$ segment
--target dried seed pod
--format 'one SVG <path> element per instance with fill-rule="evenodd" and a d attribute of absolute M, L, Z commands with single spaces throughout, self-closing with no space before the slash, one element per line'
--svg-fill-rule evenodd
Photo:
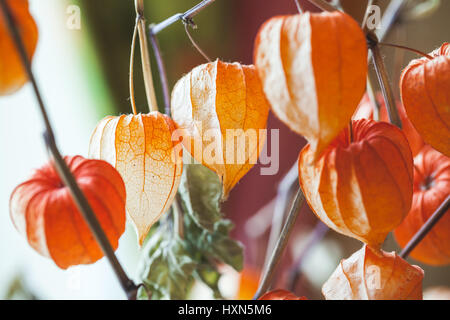
<path fill-rule="evenodd" d="M 425 57 L 411 61 L 401 76 L 400 84 L 402 101 L 409 118 L 424 140 L 434 148 L 447 156 L 450 156 L 450 47 L 450 43 L 444 43 L 441 47 L 430 54 L 433 59 L 431 60 Z"/>
<path fill-rule="evenodd" d="M 322 288 L 322 293 L 327 300 L 422 300 L 422 283 L 424 272 L 420 267 L 411 265 L 394 253 L 389 253 L 372 249 L 365 245 L 363 248 L 356 252 L 349 258 L 341 261 L 338 267 L 327 281 Z"/>
<path fill-rule="evenodd" d="M 254 66 L 245 66 L 238 63 L 225 63 L 218 60 L 214 62 L 202 65 L 197 67 L 178 81 L 174 88 L 172 95 L 172 116 L 179 126 L 182 132 L 184 145 L 189 152 L 196 160 L 217 173 L 223 183 L 223 194 L 225 198 L 236 184 L 256 163 L 265 141 L 269 106 L 263 92 L 262 87 Z"/>
<path fill-rule="evenodd" d="M 394 230 L 395 237 L 400 246 L 404 247 L 449 195 L 450 191 L 450 159 L 428 146 L 426 146 L 419 155 L 414 158 L 414 190 L 412 206 L 407 216 L 399 227 Z M 409 255 L 421 262 L 432 265 L 445 265 L 450 264 L 450 211 L 449 209 L 433 228 Z"/>
<path fill-rule="evenodd" d="M 36 171 L 29 180 L 19 185 L 13 192 L 10 199 L 10 213 L 12 221 L 19 233 L 26 237 L 31 247 L 42 255 L 50 258 L 61 268 L 65 269 L 73 265 L 93 263 L 103 257 L 103 253 L 75 204 L 69 190 L 61 180 L 52 163 L 49 163 Z M 85 159 L 80 156 L 64 158 L 69 168 L 92 208 L 114 250 L 118 247 L 118 241 L 125 229 L 126 214 L 125 209 L 126 192 L 124 183 L 119 173 L 109 164 L 103 161 Z"/>
<path fill-rule="evenodd" d="M 142 243 L 150 228 L 170 207 L 178 188 L 182 172 L 182 148 L 178 141 L 171 139 L 176 128 L 176 124 L 168 117 L 158 112 L 152 112 L 148 114 L 124 115 L 117 117 L 106 117 L 97 126 L 91 138 L 89 154 L 90 157 L 104 160 L 112 164 L 121 174 L 126 186 L 127 196 L 127 211 L 137 229 L 140 245 Z"/>
<path fill-rule="evenodd" d="M 411 122 L 408 118 L 404 109 L 403 105 L 399 102 L 397 105 L 397 109 L 401 119 L 402 125 L 402 130 L 407 138 L 410 145 L 413 156 L 417 155 L 421 151 L 425 144 L 425 143 L 420 135 L 414 127 Z M 364 119 L 368 119 L 373 120 L 373 107 L 367 95 L 365 95 L 361 102 L 359 107 L 353 118 L 355 120 Z M 376 97 L 380 105 L 380 109 L 379 120 L 381 121 L 390 122 L 385 105 L 384 99 L 380 94 Z"/>
<path fill-rule="evenodd" d="M 14 42 L 10 35 L 3 13 L 0 13 L 0 96 L 14 93 L 22 87 L 28 80 L 27 76 L 18 53 Z M 28 0 L 7 0 L 6 3 L 9 7 L 19 30 L 21 36 L 30 62 L 37 46 L 38 36 L 38 30 L 35 22 L 29 11 Z"/>
<path fill-rule="evenodd" d="M 266 22 L 260 29 L 255 45 L 255 64 L 263 84 L 264 91 L 274 112 L 289 128 L 308 139 L 315 158 L 326 148 L 349 122 L 365 91 L 367 72 L 367 48 L 365 35 L 356 21 L 343 12 L 325 12 L 318 14 L 307 13 L 298 15 L 274 17 Z"/>
<path fill-rule="evenodd" d="M 310 206 L 318 217 L 331 228 L 338 232 L 360 240 L 373 246 L 381 245 L 388 233 L 400 224 L 410 209 L 412 198 L 413 168 L 413 160 L 407 139 L 400 129 L 388 123 L 364 119 L 352 121 L 353 135 L 353 142 L 349 141 L 349 129 L 344 130 L 329 147 L 318 161 L 313 163 L 313 153 L 308 145 L 301 151 L 299 161 L 299 175 L 301 187 Z"/>

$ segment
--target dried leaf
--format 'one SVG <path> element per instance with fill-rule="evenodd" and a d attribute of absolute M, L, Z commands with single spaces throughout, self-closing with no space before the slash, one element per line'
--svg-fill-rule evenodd
<path fill-rule="evenodd" d="M 236 184 L 255 164 L 265 142 L 265 133 L 259 130 L 265 129 L 268 116 L 269 106 L 263 93 L 260 81 L 253 66 L 245 66 L 238 63 L 225 63 L 218 60 L 197 67 L 178 81 L 172 93 L 172 116 L 181 128 L 184 146 L 196 160 L 212 170 L 219 176 L 223 183 L 223 196 L 226 197 L 230 191 Z"/>
<path fill-rule="evenodd" d="M 332 275 L 322 287 L 322 292 L 327 300 L 422 300 L 422 282 L 424 274 L 423 270 L 419 267 L 410 265 L 396 254 L 373 249 L 367 246 L 365 246 L 355 253 L 349 258 L 342 261 Z"/>
<path fill-rule="evenodd" d="M 178 188 L 182 172 L 182 149 L 180 144 L 172 139 L 173 132 L 177 129 L 175 123 L 168 117 L 157 112 L 152 112 L 148 114 L 130 115 L 123 115 L 119 117 L 107 117 L 100 122 L 92 135 L 89 153 L 90 157 L 106 160 L 118 170 L 125 182 L 127 193 L 127 211 L 137 229 L 140 245 L 142 243 L 150 228 L 170 207 Z"/>
<path fill-rule="evenodd" d="M 313 153 L 309 146 L 305 147 L 300 154 L 299 165 L 299 175 L 301 187 L 310 206 L 318 217 L 331 228 L 338 232 L 360 240 L 373 246 L 378 246 L 382 244 L 387 234 L 400 224 L 410 209 L 412 198 L 413 168 L 413 161 L 408 142 L 401 130 L 391 124 L 364 119 L 353 122 L 353 142 L 349 142 L 349 129 L 343 131 L 324 153 L 318 161 L 313 164 Z"/>
<path fill-rule="evenodd" d="M 274 112 L 289 128 L 308 139 L 315 159 L 326 148 L 349 122 L 365 91 L 367 72 L 367 48 L 364 34 L 356 21 L 346 14 L 339 12 L 314 14 L 308 13 L 298 15 L 274 17 L 265 23 L 260 29 L 255 46 L 255 64 L 263 84 L 264 91 Z"/>
<path fill-rule="evenodd" d="M 403 72 L 400 82 L 402 100 L 408 116 L 411 121 L 424 140 L 434 148 L 447 156 L 450 156 L 450 43 L 444 43 L 441 48 L 434 51 L 430 54 L 434 59 L 424 58 L 413 60 Z"/>

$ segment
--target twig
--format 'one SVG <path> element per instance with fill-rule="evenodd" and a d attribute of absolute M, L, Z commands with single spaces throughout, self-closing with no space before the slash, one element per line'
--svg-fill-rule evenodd
<path fill-rule="evenodd" d="M 289 237 L 294 226 L 302 205 L 304 201 L 304 196 L 300 188 L 299 188 L 296 195 L 289 213 L 285 224 L 275 247 L 268 265 L 261 277 L 260 283 L 257 291 L 253 299 L 257 299 L 268 290 L 274 275 L 275 270 L 279 263 L 281 259 L 280 259 L 288 242 Z"/>
<path fill-rule="evenodd" d="M 378 41 L 373 33 L 370 34 L 374 39 L 370 46 L 372 54 L 372 59 L 375 69 L 381 88 L 384 98 L 390 122 L 395 125 L 401 129 L 402 127 L 402 123 L 396 105 L 395 99 L 389 79 L 387 71 L 378 45 Z"/>
<path fill-rule="evenodd" d="M 377 44 L 381 46 L 386 46 L 396 48 L 405 50 L 410 51 L 426 58 L 430 60 L 433 60 L 433 57 L 419 50 L 405 46 L 395 44 L 380 42 Z"/>
<path fill-rule="evenodd" d="M 379 41 L 382 41 L 391 30 L 393 25 L 397 22 L 402 10 L 408 1 L 402 0 L 391 0 L 388 6 L 385 10 L 381 22 L 381 29 L 375 31 Z"/>
<path fill-rule="evenodd" d="M 297 160 L 289 171 L 283 178 L 279 184 L 277 190 L 277 194 L 275 198 L 275 202 L 272 219 L 272 224 L 269 237 L 268 243 L 266 249 L 266 253 L 264 262 L 264 266 L 268 266 L 269 261 L 270 259 L 277 240 L 282 229 L 283 222 L 285 221 L 285 216 L 289 208 L 288 205 L 292 197 L 291 194 L 299 187 L 298 182 L 298 163 Z"/>
<path fill-rule="evenodd" d="M 0 0 L 0 7 L 11 35 L 14 41 L 25 70 L 32 85 L 40 110 L 46 130 L 44 134 L 44 140 L 52 156 L 57 171 L 63 182 L 69 189 L 78 209 L 87 223 L 96 240 L 112 267 L 122 287 L 127 295 L 128 299 L 136 299 L 137 287 L 128 277 L 116 257 L 107 237 L 104 232 L 98 220 L 67 165 L 61 155 L 57 147 L 54 134 L 48 116 L 47 112 L 34 75 L 31 68 L 31 64 L 29 60 L 22 40 L 10 10 L 5 1 L 6 0 Z"/>
<path fill-rule="evenodd" d="M 157 102 L 154 87 L 152 75 L 150 59 L 147 37 L 145 29 L 146 22 L 145 21 L 143 0 L 135 0 L 135 4 L 137 17 L 137 22 L 140 44 L 142 67 L 144 78 L 145 87 L 147 99 L 150 111 L 158 111 Z"/>
<path fill-rule="evenodd" d="M 450 206 L 450 194 L 446 199 L 433 214 L 427 221 L 413 237 L 404 248 L 399 255 L 401 257 L 405 259 L 432 229 L 445 214 L 449 210 Z"/>
<path fill-rule="evenodd" d="M 374 3 L 374 0 L 369 0 L 367 5 L 365 13 L 361 26 L 365 32 L 367 29 L 367 22 L 369 15 L 370 10 Z"/>
<path fill-rule="evenodd" d="M 167 74 L 162 56 L 161 50 L 159 46 L 158 40 L 156 36 L 152 31 L 152 25 L 149 29 L 149 34 L 150 40 L 155 57 L 157 63 L 161 86 L 162 87 L 165 109 L 165 114 L 170 115 L 171 111 L 171 107 L 170 92 L 169 85 L 167 77 Z"/>
<path fill-rule="evenodd" d="M 185 21 L 184 25 L 186 34 L 194 47 L 208 62 L 210 62 L 212 61 L 209 57 L 200 47 L 193 38 L 189 31 L 189 25 L 190 27 L 191 23 L 186 23 Z"/>
<path fill-rule="evenodd" d="M 300 0 L 294 0 L 295 3 L 298 11 L 300 14 L 304 12 L 304 10 L 302 6 L 299 1 Z"/>
<path fill-rule="evenodd" d="M 138 24 L 139 22 L 137 18 L 136 20 L 135 27 L 133 32 L 130 56 L 129 75 L 129 87 L 130 97 L 133 114 L 136 115 L 137 113 L 136 103 L 135 99 L 134 80 L 134 58 L 135 54 L 136 40 L 138 32 Z"/>
<path fill-rule="evenodd" d="M 152 27 L 152 33 L 156 35 L 157 34 L 166 28 L 180 20 L 184 21 L 188 21 L 191 20 L 199 13 L 208 6 L 212 4 L 215 0 L 204 0 L 198 4 L 184 13 L 180 13 L 176 14 L 160 23 Z"/>

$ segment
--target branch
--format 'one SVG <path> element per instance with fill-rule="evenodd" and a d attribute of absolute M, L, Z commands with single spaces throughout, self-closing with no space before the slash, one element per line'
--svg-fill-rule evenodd
<path fill-rule="evenodd" d="M 152 31 L 151 25 L 149 30 L 150 30 L 149 34 L 150 40 L 155 57 L 157 64 L 159 73 L 160 81 L 162 87 L 165 109 L 165 114 L 170 115 L 171 111 L 171 107 L 170 92 L 166 69 L 164 63 L 162 56 L 161 51 L 158 40 L 156 36 Z"/>
<path fill-rule="evenodd" d="M 262 295 L 268 290 L 271 284 L 274 274 L 275 270 L 279 263 L 281 259 L 280 259 L 288 242 L 291 233 L 294 226 L 302 205 L 304 201 L 304 196 L 300 188 L 299 188 L 296 195 L 286 221 L 286 222 L 280 235 L 269 262 L 268 266 L 265 270 L 261 278 L 259 286 L 257 291 L 253 299 L 258 299 Z"/>
<path fill-rule="evenodd" d="M 389 79 L 388 75 L 381 53 L 378 43 L 378 40 L 375 35 L 372 33 L 367 36 L 373 36 L 375 40 L 372 42 L 368 42 L 371 44 L 370 49 L 372 53 L 372 59 L 385 101 L 386 107 L 390 122 L 395 125 L 401 129 L 402 127 L 402 123 L 397 109 L 394 95 Z"/>
<path fill-rule="evenodd" d="M 289 171 L 283 178 L 279 184 L 277 190 L 277 194 L 275 198 L 275 202 L 272 219 L 272 224 L 271 228 L 264 262 L 264 266 L 267 266 L 268 264 L 277 240 L 282 229 L 283 222 L 285 221 L 285 217 L 289 208 L 288 205 L 292 197 L 291 193 L 295 192 L 296 188 L 300 187 L 298 186 L 298 163 L 297 160 Z"/>
<path fill-rule="evenodd" d="M 78 209 L 87 223 L 96 240 L 112 267 L 122 287 L 127 295 L 128 299 L 136 299 L 137 287 L 127 276 L 114 253 L 114 251 L 100 224 L 93 211 L 60 153 L 57 147 L 53 130 L 51 126 L 45 106 L 35 78 L 31 68 L 31 64 L 29 60 L 22 40 L 10 10 L 5 1 L 6 0 L 0 0 L 0 7 L 4 17 L 11 36 L 15 44 L 24 67 L 33 88 L 40 110 L 46 130 L 44 134 L 44 139 L 54 161 L 55 166 L 58 173 L 64 183 L 69 189 Z"/>
<path fill-rule="evenodd" d="M 135 0 L 135 4 L 137 17 L 137 26 L 139 35 L 141 56 L 145 87 L 147 99 L 148 104 L 150 111 L 158 111 L 157 101 L 156 98 L 153 81 L 151 68 L 150 57 L 148 47 L 148 43 L 146 34 L 145 29 L 145 24 L 144 9 L 143 0 Z"/>
<path fill-rule="evenodd" d="M 156 35 L 157 34 L 163 30 L 176 22 L 180 20 L 185 21 L 190 21 L 199 13 L 204 9 L 213 3 L 216 0 L 203 0 L 203 1 L 195 6 L 184 13 L 179 13 L 152 27 L 152 33 Z"/>
<path fill-rule="evenodd" d="M 405 259 L 423 239 L 432 229 L 445 214 L 449 210 L 450 206 L 450 194 L 446 199 L 433 214 L 427 221 L 413 237 L 401 252 L 399 256 Z"/>

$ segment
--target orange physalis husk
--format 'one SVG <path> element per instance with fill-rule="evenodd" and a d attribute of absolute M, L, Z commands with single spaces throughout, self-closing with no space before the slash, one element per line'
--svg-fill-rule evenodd
<path fill-rule="evenodd" d="M 413 156 L 417 155 L 421 150 L 424 147 L 425 143 L 420 135 L 414 127 L 411 122 L 408 118 L 404 109 L 403 105 L 399 102 L 397 105 L 397 109 L 399 113 L 401 119 L 402 125 L 402 130 L 407 138 L 412 152 Z M 373 106 L 368 96 L 366 94 L 363 98 L 357 111 L 353 117 L 354 120 L 364 119 L 368 119 L 373 120 L 374 118 Z M 377 98 L 380 108 L 379 120 L 386 122 L 390 122 L 386 108 L 384 99 L 380 93 Z"/>
<path fill-rule="evenodd" d="M 425 57 L 420 59 L 413 60 L 403 72 L 400 83 L 402 101 L 410 120 L 425 141 L 437 150 L 450 157 L 450 43 L 444 43 L 441 48 L 430 53 L 432 60 Z"/>
<path fill-rule="evenodd" d="M 28 80 L 27 76 L 18 53 L 14 42 L 7 27 L 3 13 L 0 12 L 0 96 L 14 93 L 22 87 Z M 16 23 L 23 41 L 29 60 L 31 60 L 35 51 L 38 39 L 38 30 L 35 22 L 29 11 L 29 7 L 28 0 L 7 0 L 6 3 L 9 7 Z"/>
<path fill-rule="evenodd" d="M 367 74 L 367 50 L 366 39 L 358 23 L 345 13 L 340 12 L 324 13 L 317 14 L 306 13 L 298 15 L 274 17 L 266 22 L 260 29 L 255 46 L 255 64 L 263 84 L 264 91 L 274 112 L 289 128 L 305 137 L 309 142 L 316 159 L 349 122 L 365 91 Z"/>
<path fill-rule="evenodd" d="M 89 154 L 92 158 L 102 159 L 110 163 L 118 170 L 125 182 L 127 193 L 127 212 L 136 227 L 140 244 L 142 244 L 151 226 L 169 209 L 176 194 L 182 173 L 182 149 L 180 143 L 171 138 L 177 126 L 169 117 L 158 112 L 152 112 L 148 114 L 124 115 L 117 117 L 107 116 L 97 126 L 91 138 Z"/>
<path fill-rule="evenodd" d="M 278 289 L 279 290 L 274 290 L 266 293 L 257 300 L 307 300 L 307 298 L 305 297 L 299 297 L 290 292 L 286 290 Z"/>
<path fill-rule="evenodd" d="M 368 246 L 364 246 L 363 248 L 356 252 L 349 258 L 341 261 L 338 267 L 327 281 L 322 288 L 322 292 L 326 300 L 422 300 L 422 283 L 424 272 L 420 267 L 409 264 L 393 252 L 389 253 L 379 250 L 372 249 Z"/>
<path fill-rule="evenodd" d="M 344 130 L 333 142 L 318 161 L 313 164 L 313 153 L 308 145 L 301 151 L 299 161 L 299 177 L 301 187 L 310 206 L 318 217 L 331 228 L 338 232 L 360 240 L 375 247 L 380 246 L 389 232 L 399 225 L 410 209 L 412 198 L 413 168 L 413 159 L 406 137 L 399 128 L 387 123 L 363 119 L 352 122 L 353 132 L 353 142 L 349 142 L 349 129 Z"/>
<path fill-rule="evenodd" d="M 450 159 L 428 146 L 426 146 L 419 155 L 414 158 L 414 192 L 412 206 L 410 212 L 399 227 L 394 230 L 395 237 L 400 246 L 404 247 L 409 241 L 445 200 L 448 196 L 450 192 Z M 432 265 L 445 265 L 450 264 L 450 208 L 433 228 L 410 254 L 411 257 L 421 262 Z"/>
<path fill-rule="evenodd" d="M 14 225 L 21 235 L 26 237 L 31 247 L 44 256 L 52 259 L 61 268 L 65 269 L 73 265 L 93 263 L 103 257 L 103 253 L 72 198 L 70 191 L 63 183 L 52 164 L 48 163 L 40 169 L 36 170 L 29 180 L 19 185 L 13 192 L 10 199 L 10 215 Z M 99 221 L 113 249 L 117 249 L 119 239 L 125 229 L 126 213 L 125 209 L 126 193 L 124 183 L 120 175 L 111 165 L 104 161 L 84 159 L 80 156 L 64 158 L 69 168 Z"/>
<path fill-rule="evenodd" d="M 255 269 L 247 265 L 240 274 L 239 287 L 236 300 L 251 300 L 256 292 L 258 288 L 260 277 L 260 270 Z"/>
<path fill-rule="evenodd" d="M 261 83 L 253 65 L 247 66 L 236 63 L 226 63 L 217 61 L 198 66 L 178 81 L 172 93 L 172 116 L 181 129 L 183 136 L 183 144 L 192 156 L 196 160 L 215 172 L 221 179 L 223 183 L 223 197 L 226 198 L 229 192 L 236 184 L 256 163 L 260 153 L 263 148 L 266 136 L 266 127 L 269 109 L 269 105 L 263 93 Z"/>

